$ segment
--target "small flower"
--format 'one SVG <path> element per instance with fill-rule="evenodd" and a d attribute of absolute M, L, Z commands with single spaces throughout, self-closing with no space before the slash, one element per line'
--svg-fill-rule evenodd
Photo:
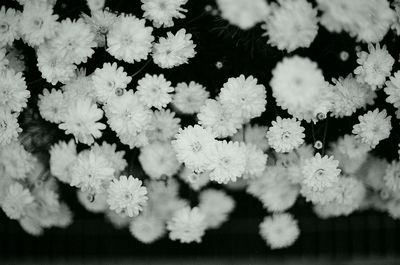
<path fill-rule="evenodd" d="M 304 132 L 305 129 L 301 126 L 301 123 L 294 118 L 290 119 L 283 119 L 280 117 L 278 117 L 277 120 L 272 122 L 272 126 L 269 129 L 267 133 L 267 138 L 270 146 L 275 149 L 276 152 L 289 152 L 303 144 L 305 135 Z"/>
<path fill-rule="evenodd" d="M 0 71 L 0 108 L 10 111 L 15 112 L 21 112 L 24 107 L 26 107 L 29 96 L 30 98 L 30 93 L 27 89 L 26 83 L 24 78 L 21 72 L 17 73 L 10 69 Z"/>
<path fill-rule="evenodd" d="M 6 7 L 2 6 L 0 10 L 0 47 L 3 47 L 7 45 L 12 45 L 13 41 L 19 39 L 18 31 L 20 16 L 20 12 L 15 10 L 15 9 L 10 8 L 6 9 Z"/>
<path fill-rule="evenodd" d="M 163 74 L 159 75 L 152 75 L 146 74 L 143 78 L 138 81 L 137 91 L 136 93 L 141 101 L 148 107 L 154 107 L 158 109 L 164 108 L 171 102 L 172 98 L 170 94 L 175 90 L 171 86 L 171 82 L 166 80 Z"/>
<path fill-rule="evenodd" d="M 29 190 L 24 188 L 20 183 L 14 183 L 9 187 L 3 202 L 1 206 L 3 210 L 10 219 L 19 219 L 25 215 L 27 206 L 33 203 L 34 199 Z"/>
<path fill-rule="evenodd" d="M 190 114 L 199 113 L 200 109 L 205 103 L 205 102 L 209 97 L 209 92 L 201 85 L 192 81 L 189 84 L 185 83 L 178 83 L 175 89 L 175 94 L 172 102 L 175 108 L 179 111 L 185 114 Z"/>
<path fill-rule="evenodd" d="M 170 111 L 169 109 L 162 109 L 153 112 L 153 117 L 150 125 L 150 129 L 146 132 L 148 136 L 150 141 L 169 141 L 178 133 L 180 126 L 180 118 L 175 117 L 175 113 Z"/>
<path fill-rule="evenodd" d="M 400 191 L 400 163 L 398 162 L 392 162 L 391 164 L 387 165 L 384 176 L 383 177 L 384 183 L 387 188 L 395 193 Z"/>
<path fill-rule="evenodd" d="M 199 209 L 205 214 L 206 218 L 207 228 L 217 228 L 221 226 L 224 222 L 228 220 L 228 215 L 232 212 L 235 207 L 235 202 L 232 197 L 228 196 L 225 192 L 218 190 L 212 189 L 208 189 L 201 192 L 199 196 Z"/>
<path fill-rule="evenodd" d="M 47 89 L 44 89 L 42 95 L 39 95 L 38 105 L 41 116 L 46 120 L 54 123 L 58 123 L 63 122 L 66 109 L 66 101 L 63 93 L 59 90 L 52 89 L 50 93 Z"/>
<path fill-rule="evenodd" d="M 186 17 L 183 13 L 188 11 L 180 6 L 186 4 L 188 0 L 141 0 L 142 4 L 141 8 L 144 12 L 143 16 L 147 19 L 153 22 L 153 26 L 157 28 L 164 27 L 166 28 L 174 26 L 173 18 L 181 19 Z"/>
<path fill-rule="evenodd" d="M 129 230 L 134 237 L 141 242 L 146 244 L 150 244 L 154 242 L 158 239 L 162 237 L 166 232 L 165 223 L 159 218 L 153 215 L 143 214 L 133 219 L 129 226 Z"/>
<path fill-rule="evenodd" d="M 71 166 L 76 161 L 77 156 L 76 146 L 72 138 L 68 143 L 61 141 L 53 145 L 50 149 L 50 171 L 52 175 L 62 182 L 70 184 L 71 180 Z"/>

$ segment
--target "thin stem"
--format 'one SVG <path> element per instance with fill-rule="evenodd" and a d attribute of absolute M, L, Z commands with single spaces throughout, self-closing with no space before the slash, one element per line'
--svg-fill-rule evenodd
<path fill-rule="evenodd" d="M 144 69 L 151 61 L 151 59 L 147 59 L 149 60 L 137 71 L 132 75 L 131 76 L 132 78 L 139 74 L 143 69 L 144 71 Z"/>

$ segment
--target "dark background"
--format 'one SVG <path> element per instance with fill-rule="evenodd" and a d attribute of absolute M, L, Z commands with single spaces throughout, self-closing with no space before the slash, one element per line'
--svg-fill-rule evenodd
<path fill-rule="evenodd" d="M 397 256 L 400 250 L 400 223 L 386 214 L 373 211 L 352 214 L 351 216 L 326 220 L 317 219 L 309 204 L 300 199 L 290 211 L 298 219 L 301 233 L 296 243 L 288 249 L 271 251 L 258 234 L 258 225 L 267 214 L 259 202 L 243 192 L 228 192 L 235 197 L 237 206 L 229 221 L 217 230 L 211 230 L 206 233 L 201 244 L 184 245 L 165 238 L 151 245 L 144 245 L 133 238 L 127 229 L 117 230 L 100 215 L 89 213 L 78 203 L 74 188 L 61 185 L 61 198 L 68 203 L 74 215 L 74 222 L 68 229 L 48 228 L 43 236 L 36 238 L 25 233 L 16 221 L 8 220 L 4 214 L 0 212 L 0 261 L 25 257 L 41 259 L 45 257 L 71 259 L 83 257 L 140 257 L 146 259 L 169 257 L 243 258 L 259 256 L 277 258 L 306 257 L 319 257 L 339 259 L 360 256 L 372 257 L 379 256 L 387 257 Z M 175 32 L 181 28 L 192 34 L 197 54 L 188 64 L 168 70 L 159 68 L 151 62 L 145 66 L 146 61 L 133 64 L 118 62 L 131 75 L 136 74 L 128 87 L 133 90 L 137 82 L 146 73 L 155 74 L 162 73 L 173 83 L 195 81 L 207 87 L 213 97 L 219 93 L 219 89 L 229 77 L 236 77 L 241 74 L 255 76 L 268 89 L 267 108 L 263 116 L 251 122 L 268 125 L 278 116 L 289 116 L 275 105 L 269 85 L 271 71 L 282 58 L 294 54 L 308 57 L 318 63 L 328 82 L 332 78 L 345 77 L 357 67 L 355 49 L 358 44 L 365 51 L 367 45 L 358 43 L 346 34 L 331 34 L 321 27 L 317 36 L 309 49 L 298 49 L 289 55 L 266 44 L 267 38 L 262 36 L 263 31 L 258 25 L 247 31 L 240 30 L 205 9 L 206 4 L 216 9 L 216 2 L 208 0 L 190 0 L 184 7 L 188 9 L 187 19 L 175 20 L 174 28 L 154 29 L 153 34 L 157 39 L 170 31 Z M 21 114 L 20 119 L 25 135 L 32 137 L 32 152 L 46 155 L 50 145 L 60 140 L 70 138 L 57 129 L 56 125 L 48 123 L 40 119 L 37 108 L 37 96 L 45 88 L 53 88 L 42 77 L 36 66 L 36 58 L 34 49 L 24 45 L 22 41 L 16 41 L 15 46 L 23 51 L 27 68 L 25 75 L 31 95 L 28 108 Z M 314 125 L 305 123 L 307 142 L 312 143 L 316 140 L 322 140 L 328 149 L 328 143 L 351 131 L 361 111 L 349 118 L 337 119 L 330 118 Z M 392 160 L 398 157 L 399 130 L 393 107 L 385 102 L 386 95 L 380 90 L 374 107 L 386 108 L 392 116 L 393 131 L 390 138 L 380 143 L 374 151 L 375 155 Z M 81 13 L 90 14 L 85 1 L 58 1 L 54 10 L 61 18 L 79 18 Z M 105 3 L 113 11 L 129 13 L 141 17 L 140 1 L 114 0 Z M 84 65 L 88 75 L 104 63 L 116 61 L 102 48 L 97 48 L 93 57 Z M 382 43 L 386 44 L 390 53 L 395 59 L 394 71 L 398 70 L 399 41 L 397 37 L 390 31 Z M 127 151 L 126 158 L 135 176 L 144 177 L 137 165 L 138 150 L 130 150 L 125 146 L 119 145 L 118 149 Z M 117 142 L 115 134 L 108 128 L 100 141 Z M 181 116 L 183 125 L 192 124 L 196 121 L 191 117 Z M 5 6 L 21 8 L 11 0 L 0 0 Z M 346 62 L 339 58 L 342 51 L 349 52 L 349 58 Z M 194 197 L 184 185 L 181 196 Z M 223 62 L 223 67 L 218 69 L 215 62 Z"/>

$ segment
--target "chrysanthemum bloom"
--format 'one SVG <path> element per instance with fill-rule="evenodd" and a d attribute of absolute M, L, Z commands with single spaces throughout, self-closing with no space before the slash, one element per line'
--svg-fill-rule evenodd
<path fill-rule="evenodd" d="M 176 117 L 174 112 L 172 112 L 168 109 L 163 109 L 161 110 L 157 110 L 153 112 L 153 116 L 151 121 L 150 128 L 146 133 L 148 136 L 150 141 L 169 141 L 178 133 L 180 126 L 180 118 Z"/>
<path fill-rule="evenodd" d="M 18 32 L 19 28 L 20 12 L 15 10 L 15 9 L 10 8 L 6 9 L 6 7 L 2 6 L 0 10 L 0 47 L 3 47 L 7 45 L 11 45 L 14 41 L 15 40 L 19 39 L 19 35 Z"/>
<path fill-rule="evenodd" d="M 97 68 L 92 76 L 93 84 L 95 91 L 96 97 L 98 101 L 104 103 L 108 102 L 110 98 L 120 96 L 125 92 L 125 89 L 130 82 L 132 78 L 125 73 L 123 67 L 118 67 L 116 63 L 104 63 L 102 68 Z"/>
<path fill-rule="evenodd" d="M 74 102 L 70 102 L 66 113 L 63 122 L 59 126 L 60 129 L 65 130 L 65 134 L 73 134 L 77 142 L 79 142 L 90 145 L 94 142 L 94 138 L 99 138 L 102 134 L 101 130 L 103 130 L 107 127 L 102 123 L 98 122 L 103 116 L 103 111 L 96 106 L 97 105 L 87 98 L 79 98 Z"/>
<path fill-rule="evenodd" d="M 148 199 L 147 195 L 147 191 L 146 187 L 142 186 L 142 182 L 138 179 L 131 176 L 128 177 L 124 176 L 120 176 L 119 179 L 114 179 L 110 184 L 108 191 L 108 197 L 107 201 L 110 206 L 110 210 L 114 210 L 118 213 L 123 213 L 128 216 L 131 217 L 137 216 L 142 210 Z"/>
<path fill-rule="evenodd" d="M 102 154 L 97 153 L 92 150 L 87 150 L 80 152 L 76 159 L 71 166 L 71 180 L 70 185 L 75 186 L 85 191 L 95 192 L 103 191 L 106 185 L 110 182 L 114 175 L 115 170 L 112 167 L 112 163 Z"/>
<path fill-rule="evenodd" d="M 263 153 L 263 151 L 255 145 L 250 143 L 246 144 L 242 143 L 242 144 L 245 148 L 246 164 L 244 173 L 243 177 L 246 178 L 253 177 L 257 177 L 261 175 L 265 169 L 267 162 L 268 155 Z"/>
<path fill-rule="evenodd" d="M 276 152 L 287 152 L 291 151 L 299 146 L 304 143 L 305 134 L 303 133 L 305 129 L 301 125 L 301 123 L 294 118 L 290 119 L 283 119 L 279 116 L 276 121 L 272 121 L 272 126 L 269 127 L 268 131 L 266 136 L 268 140 L 270 146 L 275 149 Z"/>
<path fill-rule="evenodd" d="M 390 78 L 390 81 L 386 81 L 384 91 L 388 96 L 386 99 L 386 102 L 393 104 L 394 107 L 397 108 L 396 115 L 398 119 L 400 116 L 400 110 L 399 112 L 400 106 L 400 71 L 396 71 Z"/>
<path fill-rule="evenodd" d="M 186 29 L 180 29 L 175 35 L 168 31 L 167 38 L 161 37 L 158 42 L 154 44 L 152 55 L 155 64 L 156 64 L 162 68 L 172 68 L 183 64 L 188 63 L 188 59 L 193 58 L 196 53 L 194 49 L 196 46 L 191 39 L 192 35 L 190 34 L 186 34 Z"/>
<path fill-rule="evenodd" d="M 260 0 L 254 0 L 250 1 L 246 0 L 217 0 L 217 5 L 221 12 L 221 16 L 232 24 L 244 30 L 250 29 L 251 28 L 258 23 L 264 20 L 268 16 L 270 9 L 266 1 Z"/>
<path fill-rule="evenodd" d="M 280 213 L 265 217 L 263 221 L 259 227 L 261 236 L 272 249 L 276 249 L 283 248 L 287 247 L 293 244 L 299 236 L 300 232 L 297 222 L 290 213 Z"/>
<path fill-rule="evenodd" d="M 37 46 L 43 43 L 46 39 L 50 39 L 55 36 L 58 24 L 57 22 L 58 16 L 53 14 L 52 7 L 46 3 L 37 1 L 32 1 L 25 4 L 21 17 L 20 22 L 20 32 L 24 41 L 31 46 Z"/>
<path fill-rule="evenodd" d="M 238 178 L 242 177 L 245 170 L 246 163 L 245 148 L 237 142 L 217 141 L 215 145 L 215 150 L 209 154 L 211 161 L 209 168 L 211 170 L 210 175 L 210 180 L 216 181 L 218 183 L 222 183 L 235 182 Z"/>
<path fill-rule="evenodd" d="M 176 158 L 176 155 L 170 143 L 162 142 L 154 142 L 141 148 L 140 154 L 138 158 L 141 165 L 146 174 L 152 178 L 157 179 L 166 176 L 171 177 L 178 172 L 180 165 Z"/>
<path fill-rule="evenodd" d="M 178 240 L 182 243 L 188 243 L 195 242 L 200 243 L 203 235 L 204 235 L 206 227 L 206 217 L 204 213 L 197 207 L 191 209 L 190 207 L 185 207 L 177 211 L 176 211 L 172 218 L 167 224 L 167 228 L 169 231 L 169 236 L 171 240 Z"/>
<path fill-rule="evenodd" d="M 53 145 L 50 149 L 50 171 L 52 175 L 62 182 L 70 184 L 71 180 L 71 167 L 77 156 L 76 146 L 72 138 L 68 143 L 61 141 Z"/>
<path fill-rule="evenodd" d="M 235 202 L 232 197 L 229 196 L 223 191 L 212 189 L 208 189 L 201 192 L 199 196 L 199 209 L 205 214 L 206 218 L 207 227 L 215 229 L 220 227 L 224 222 L 228 220 L 228 217 L 235 207 Z"/>
<path fill-rule="evenodd" d="M 237 78 L 229 78 L 227 82 L 222 87 L 219 95 L 219 99 L 222 105 L 226 108 L 233 112 L 234 111 L 238 112 L 245 121 L 252 119 L 261 115 L 261 113 L 265 111 L 265 107 L 267 103 L 266 96 L 266 91 L 265 87 L 261 84 L 257 84 L 257 79 L 252 76 L 245 78 L 245 75 L 241 75 Z"/>
<path fill-rule="evenodd" d="M 379 109 L 375 109 L 374 111 L 369 111 L 365 114 L 358 117 L 359 123 L 354 125 L 352 133 L 356 135 L 356 138 L 360 140 L 361 142 L 370 145 L 373 149 L 380 141 L 389 137 L 392 128 L 391 121 L 391 116 L 387 116 L 386 110 L 379 112 Z"/>
<path fill-rule="evenodd" d="M 0 146 L 2 146 L 8 144 L 12 141 L 17 139 L 18 135 L 22 132 L 22 130 L 19 126 L 18 119 L 18 114 L 14 113 L 12 113 L 8 110 L 0 109 Z"/>
<path fill-rule="evenodd" d="M 2 177 L 6 178 L 19 179 L 26 179 L 29 173 L 34 169 L 34 165 L 35 159 L 32 154 L 26 151 L 24 147 L 19 141 L 14 141 L 6 145 L 0 147 L 0 167 L 2 170 Z"/>
<path fill-rule="evenodd" d="M 166 232 L 166 228 L 165 223 L 161 219 L 154 215 L 144 213 L 144 214 L 138 216 L 134 218 L 131 222 L 129 226 L 129 231 L 135 238 L 141 242 L 146 244 L 150 244 L 161 238 Z"/>
<path fill-rule="evenodd" d="M 290 52 L 300 47 L 305 48 L 309 47 L 316 36 L 318 31 L 317 18 L 317 10 L 313 9 L 312 5 L 305 0 L 279 0 L 279 6 L 274 6 L 272 10 L 272 14 L 268 16 L 266 24 L 262 26 L 267 32 L 263 35 L 268 35 L 269 38 L 268 43 L 276 47 L 281 50 L 286 50 Z"/>
<path fill-rule="evenodd" d="M 359 82 L 364 82 L 370 85 L 373 90 L 374 90 L 383 86 L 386 80 L 386 77 L 390 76 L 391 69 L 394 63 L 394 58 L 390 55 L 385 46 L 384 45 L 381 49 L 379 43 L 374 47 L 371 43 L 368 46 L 368 52 L 363 51 L 357 54 L 358 57 L 357 62 L 360 66 L 357 67 L 354 71 Z"/>
<path fill-rule="evenodd" d="M 42 95 L 39 95 L 39 99 L 38 104 L 39 110 L 42 117 L 49 122 L 58 123 L 62 122 L 64 119 L 65 112 L 67 108 L 66 100 L 63 95 L 62 91 L 53 89 L 50 92 L 45 88 Z"/>
<path fill-rule="evenodd" d="M 273 76 L 270 82 L 271 87 L 278 106 L 279 106 L 286 110 L 297 119 L 309 122 L 316 118 L 318 108 L 323 105 L 325 98 L 327 95 L 327 85 L 325 82 L 322 72 L 318 67 L 316 63 L 307 58 L 303 58 L 298 56 L 287 57 L 277 64 L 275 68 L 272 72 Z"/>
<path fill-rule="evenodd" d="M 33 203 L 34 199 L 29 190 L 30 189 L 25 189 L 22 185 L 18 183 L 14 183 L 9 187 L 6 195 L 3 202 L 2 202 L 1 206 L 3 210 L 10 219 L 19 219 L 25 215 L 27 206 Z"/>
<path fill-rule="evenodd" d="M 209 97 L 209 92 L 201 85 L 195 82 L 191 81 L 189 84 L 185 83 L 178 83 L 175 89 L 175 94 L 172 102 L 174 107 L 179 111 L 185 114 L 190 114 L 199 113 L 200 109 L 205 103 L 205 102 Z"/>
<path fill-rule="evenodd" d="M 25 78 L 23 77 L 21 72 L 16 73 L 11 69 L 0 71 L 0 108 L 6 110 L 14 112 L 20 112 L 27 104 L 28 98 L 30 97 L 30 93 L 27 89 Z"/>
<path fill-rule="evenodd" d="M 178 161 L 185 164 L 188 167 L 195 171 L 203 171 L 209 168 L 210 162 L 210 154 L 215 150 L 216 141 L 213 134 L 208 130 L 198 125 L 190 126 L 179 130 L 178 134 L 176 135 L 176 139 L 171 142 L 176 152 Z"/>
<path fill-rule="evenodd" d="M 188 0 L 141 0 L 142 4 L 141 8 L 144 12 L 143 17 L 153 22 L 153 26 L 157 28 L 164 27 L 166 28 L 174 26 L 173 18 L 181 19 L 186 17 L 183 13 L 187 12 L 187 9 L 182 8 L 182 5 L 186 4 Z"/>
<path fill-rule="evenodd" d="M 131 15 L 120 15 L 111 28 L 107 36 L 108 47 L 107 51 L 117 59 L 124 60 L 125 62 L 132 63 L 146 59 L 151 50 L 152 44 L 155 38 L 151 35 L 152 31 L 152 27 L 145 27 L 145 19 L 139 19 Z"/>
<path fill-rule="evenodd" d="M 152 75 L 146 74 L 143 78 L 138 81 L 137 91 L 136 93 L 141 101 L 148 107 L 154 107 L 158 109 L 164 108 L 171 102 L 172 98 L 170 94 L 175 90 L 171 86 L 171 82 L 166 80 L 163 74 L 159 75 Z"/>
<path fill-rule="evenodd" d="M 393 162 L 387 166 L 383 179 L 386 187 L 390 190 L 396 193 L 400 191 L 400 163 L 395 161 Z"/>

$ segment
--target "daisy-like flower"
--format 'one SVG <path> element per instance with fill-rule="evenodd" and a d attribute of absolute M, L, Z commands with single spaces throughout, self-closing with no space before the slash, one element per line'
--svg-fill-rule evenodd
<path fill-rule="evenodd" d="M 6 70 L 0 71 L 0 108 L 11 111 L 15 112 L 19 112 L 26 106 L 28 98 L 30 97 L 30 93 L 27 89 L 26 83 L 24 78 L 21 72 L 17 73 L 10 69 Z"/>
<path fill-rule="evenodd" d="M 55 36 L 56 30 L 58 25 L 57 24 L 58 15 L 54 15 L 53 12 L 52 7 L 46 3 L 37 1 L 32 1 L 25 4 L 21 17 L 20 22 L 20 32 L 24 41 L 31 46 L 37 46 L 43 43 L 46 39 L 50 39 Z"/>
<path fill-rule="evenodd" d="M 166 80 L 163 74 L 158 75 L 152 75 L 146 74 L 143 78 L 138 81 L 137 91 L 136 93 L 141 101 L 148 107 L 154 107 L 158 109 L 164 108 L 171 102 L 172 98 L 170 94 L 175 90 L 171 86 L 171 82 Z"/>
<path fill-rule="evenodd" d="M 129 226 L 129 230 L 134 237 L 141 242 L 146 244 L 150 244 L 161 238 L 166 232 L 165 222 L 156 216 L 149 214 L 143 214 L 133 219 Z"/>
<path fill-rule="evenodd" d="M 201 85 L 195 82 L 191 81 L 189 84 L 185 83 L 178 83 L 175 89 L 175 94 L 172 101 L 174 107 L 180 112 L 186 114 L 190 114 L 199 113 L 200 109 L 205 103 L 205 102 L 210 96 L 208 91 Z"/>
<path fill-rule="evenodd" d="M 80 153 L 79 154 L 76 159 L 71 166 L 71 180 L 70 185 L 75 186 L 79 188 L 83 191 L 87 191 L 96 193 L 100 191 L 103 191 L 105 186 L 110 182 L 114 175 L 114 170 L 110 161 L 102 154 L 97 153 L 92 150 L 87 150 Z"/>
<path fill-rule="evenodd" d="M 255 0 L 251 1 L 243 0 L 217 0 L 217 5 L 221 12 L 221 16 L 232 24 L 239 27 L 244 30 L 250 29 L 256 24 L 264 20 L 268 15 L 270 11 L 270 8 L 266 2 L 262 0 Z"/>
<path fill-rule="evenodd" d="M 20 16 L 20 12 L 15 10 L 15 9 L 10 8 L 6 9 L 6 7 L 2 6 L 0 10 L 0 47 L 3 47 L 7 45 L 12 45 L 13 41 L 19 39 L 18 31 Z"/>
<path fill-rule="evenodd" d="M 210 175 L 210 180 L 216 181 L 218 183 L 223 183 L 234 182 L 244 174 L 246 167 L 246 161 L 245 150 L 244 146 L 240 145 L 236 142 L 217 141 L 215 145 L 215 151 L 209 154 L 211 161 L 209 169 L 211 170 Z"/>
<path fill-rule="evenodd" d="M 167 224 L 167 228 L 169 231 L 169 238 L 172 240 L 178 240 L 182 243 L 188 243 L 195 242 L 200 243 L 206 229 L 206 217 L 204 213 L 197 207 L 192 208 L 188 207 L 185 207 L 175 212 L 171 220 Z"/>
<path fill-rule="evenodd" d="M 136 94 L 135 95 L 131 89 L 121 96 L 114 98 L 105 105 L 105 114 L 109 121 L 107 121 L 111 128 L 113 130 L 119 135 L 128 135 L 133 136 L 142 131 L 146 129 L 149 125 L 151 121 L 152 113 L 150 109 L 148 108 L 141 102 Z"/>
<path fill-rule="evenodd" d="M 256 124 L 254 125 L 247 124 L 244 128 L 241 129 L 235 134 L 231 137 L 232 141 L 250 143 L 256 146 L 262 150 L 262 151 L 266 151 L 269 147 L 269 145 L 266 137 L 265 137 L 268 130 L 268 126 L 260 126 Z"/>
<path fill-rule="evenodd" d="M 195 171 L 204 171 L 209 167 L 210 163 L 210 155 L 214 150 L 216 145 L 216 141 L 213 134 L 209 130 L 197 125 L 191 126 L 179 130 L 178 134 L 176 135 L 176 139 L 171 142 L 176 152 L 178 161 L 185 164 L 186 166 Z"/>
<path fill-rule="evenodd" d="M 63 122 L 66 108 L 66 101 L 63 93 L 59 90 L 52 89 L 50 93 L 47 89 L 44 89 L 42 95 L 39 95 L 39 99 L 38 104 L 39 110 L 42 117 L 49 122 L 58 123 Z"/>
<path fill-rule="evenodd" d="M 150 141 L 169 141 L 178 133 L 180 126 L 180 118 L 175 117 L 175 113 L 170 111 L 169 109 L 162 109 L 153 112 L 153 117 L 150 126 L 151 129 L 146 132 L 148 136 Z"/>
<path fill-rule="evenodd" d="M 167 176 L 167 177 L 171 177 L 178 172 L 180 165 L 176 158 L 176 155 L 170 143 L 154 142 L 141 148 L 140 154 L 138 158 L 141 165 L 146 174 L 150 176 L 151 178 L 156 179 Z"/>
<path fill-rule="evenodd" d="M 269 217 L 265 217 L 263 221 L 259 227 L 261 236 L 272 249 L 278 249 L 287 247 L 293 244 L 300 235 L 300 231 L 297 222 L 290 213 L 278 213 Z"/>
<path fill-rule="evenodd" d="M 124 159 L 125 151 L 116 151 L 116 147 L 117 147 L 115 143 L 111 144 L 110 144 L 106 142 L 102 142 L 101 146 L 96 143 L 92 146 L 92 150 L 97 154 L 105 156 L 111 163 L 116 173 L 122 171 L 126 168 L 127 164 L 126 160 Z"/>
<path fill-rule="evenodd" d="M 86 23 L 90 26 L 92 31 L 95 35 L 94 39 L 97 44 L 98 47 L 102 47 L 106 46 L 106 37 L 109 31 L 117 19 L 117 14 L 111 12 L 107 9 L 103 10 L 96 10 L 91 12 L 91 16 L 85 15 L 87 14 L 82 14 L 82 16 Z"/>
<path fill-rule="evenodd" d="M 70 102 L 66 113 L 63 122 L 59 126 L 60 129 L 65 130 L 65 134 L 73 134 L 77 142 L 90 145 L 94 142 L 94 138 L 99 138 L 102 134 L 101 130 L 103 130 L 107 127 L 102 123 L 98 121 L 103 117 L 103 111 L 99 108 L 88 98 L 77 98 L 74 102 Z"/>
<path fill-rule="evenodd" d="M 3 210 L 10 219 L 19 219 L 24 216 L 27 212 L 27 207 L 33 203 L 34 199 L 29 190 L 24 188 L 21 184 L 17 183 L 13 183 L 9 188 L 6 196 L 1 206 Z"/>
<path fill-rule="evenodd" d="M 284 119 L 278 116 L 277 120 L 272 122 L 272 126 L 270 126 L 266 135 L 270 146 L 275 149 L 276 152 L 289 152 L 303 144 L 305 135 L 304 132 L 305 128 L 301 126 L 301 123 L 294 118 L 288 119 L 290 118 Z"/>
<path fill-rule="evenodd" d="M 374 103 L 374 99 L 376 98 L 376 93 L 372 90 L 368 84 L 356 82 L 358 81 L 350 74 L 345 78 L 333 79 L 334 85 L 330 85 L 330 94 L 331 112 L 334 117 L 339 117 L 350 116 L 355 113 L 357 109 L 365 107 Z"/>
<path fill-rule="evenodd" d="M 19 127 L 18 118 L 18 114 L 14 113 L 12 113 L 8 110 L 0 109 L 0 147 L 4 145 L 8 144 L 12 141 L 16 140 L 18 136 L 22 131 L 23 130 Z"/>
<path fill-rule="evenodd" d="M 323 74 L 315 62 L 313 62 L 307 58 L 303 58 L 295 55 L 294 57 L 286 58 L 279 62 L 272 72 L 273 76 L 270 82 L 273 94 L 277 102 L 277 105 L 285 109 L 296 118 L 300 120 L 305 120 L 308 122 L 315 118 L 317 108 L 321 106 L 322 101 L 327 89 Z"/>
<path fill-rule="evenodd" d="M 52 146 L 49 151 L 50 155 L 50 173 L 62 182 L 70 184 L 71 180 L 71 171 L 72 165 L 75 161 L 77 157 L 77 154 L 75 142 L 71 139 L 68 143 L 60 141 Z"/>
<path fill-rule="evenodd" d="M 172 68 L 183 64 L 188 63 L 188 59 L 193 58 L 196 53 L 194 49 L 196 46 L 191 39 L 192 35 L 190 34 L 186 34 L 186 29 L 180 29 L 175 35 L 168 31 L 167 38 L 161 37 L 158 42 L 154 44 L 153 49 L 152 56 L 155 64 L 156 64 L 162 68 Z"/>
<path fill-rule="evenodd" d="M 2 174 L 2 177 L 16 179 L 25 179 L 28 175 L 34 168 L 35 159 L 32 154 L 26 151 L 22 144 L 17 141 L 14 141 L 6 145 L 0 147 L 0 166 Z"/>
<path fill-rule="evenodd" d="M 199 209 L 205 214 L 206 218 L 207 227 L 215 229 L 221 226 L 224 222 L 228 220 L 228 215 L 232 212 L 235 207 L 235 202 L 232 197 L 228 196 L 225 192 L 218 190 L 212 189 L 208 189 L 201 192 L 199 196 Z"/>
<path fill-rule="evenodd" d="M 339 176 L 341 171 L 338 167 L 339 161 L 335 160 L 333 156 L 328 157 L 327 155 L 323 157 L 318 153 L 312 158 L 307 160 L 304 165 L 302 170 L 304 179 L 303 180 L 302 185 L 309 187 L 313 190 L 320 191 L 324 191 L 338 182 Z"/>
<path fill-rule="evenodd" d="M 132 176 L 120 176 L 120 179 L 114 179 L 110 184 L 108 191 L 108 196 L 107 201 L 110 206 L 110 209 L 115 211 L 120 214 L 122 213 L 130 217 L 133 217 L 138 215 L 140 211 L 142 211 L 148 199 L 147 194 L 147 189 L 142 185 L 142 181 Z"/>
<path fill-rule="evenodd" d="M 241 75 L 237 78 L 229 78 L 227 82 L 223 86 L 221 90 L 219 95 L 219 99 L 222 105 L 232 111 L 237 111 L 241 116 L 245 120 L 249 120 L 253 118 L 261 115 L 261 113 L 265 111 L 265 107 L 267 103 L 266 96 L 266 91 L 265 87 L 261 84 L 257 84 L 257 79 L 251 76 L 245 78 L 245 75 Z"/>
<path fill-rule="evenodd" d="M 217 137 L 224 138 L 233 135 L 241 127 L 243 120 L 239 112 L 232 112 L 232 110 L 225 107 L 218 101 L 209 98 L 201 108 L 197 116 L 200 124 L 206 128 L 210 128 L 214 132 Z"/>
<path fill-rule="evenodd" d="M 393 104 L 394 107 L 398 109 L 400 108 L 400 71 L 398 71 L 394 73 L 392 77 L 390 77 L 390 81 L 386 81 L 386 87 L 384 88 L 384 92 L 389 96 L 386 98 L 386 102 Z M 399 115 L 399 111 L 396 113 L 398 117 Z"/>
<path fill-rule="evenodd" d="M 370 85 L 373 90 L 374 90 L 383 86 L 386 80 L 386 77 L 390 76 L 391 69 L 394 63 L 394 58 L 390 55 L 385 46 L 381 48 L 379 44 L 374 47 L 371 43 L 368 46 L 368 52 L 362 51 L 357 54 L 358 57 L 357 62 L 360 66 L 357 67 L 354 71 L 359 82 L 364 82 Z"/>
<path fill-rule="evenodd" d="M 246 164 L 245 168 L 244 177 L 248 178 L 249 177 L 257 177 L 261 175 L 265 169 L 267 163 L 268 155 L 264 154 L 263 151 L 256 146 L 250 143 L 248 144 L 241 144 L 245 146 L 246 154 L 245 152 L 246 160 Z"/>
<path fill-rule="evenodd" d="M 116 62 L 112 63 L 104 63 L 102 68 L 97 68 L 92 76 L 93 84 L 95 91 L 96 97 L 98 101 L 104 103 L 108 102 L 110 98 L 122 95 L 125 91 L 125 89 L 132 79 L 130 76 L 128 76 L 123 67 L 118 67 Z"/>
<path fill-rule="evenodd" d="M 391 164 L 387 165 L 384 176 L 383 177 L 384 183 L 387 188 L 395 193 L 400 191 L 400 162 L 396 161 L 398 162 L 392 162 Z"/>
<path fill-rule="evenodd" d="M 182 8 L 183 5 L 187 3 L 187 0 L 141 0 L 142 4 L 141 8 L 144 12 L 143 17 L 153 22 L 153 26 L 157 28 L 164 27 L 166 28 L 174 26 L 173 18 L 181 19 L 186 17 L 183 13 L 187 12 L 187 9 Z"/>
<path fill-rule="evenodd" d="M 279 0 L 279 7 L 275 5 L 272 10 L 272 14 L 268 16 L 266 24 L 262 26 L 267 32 L 263 35 L 268 35 L 269 37 L 268 43 L 276 47 L 281 50 L 287 50 L 289 53 L 298 48 L 306 48 L 310 46 L 317 34 L 318 30 L 317 10 L 313 9 L 312 5 L 305 0 Z"/>
<path fill-rule="evenodd" d="M 374 148 L 380 141 L 385 139 L 389 137 L 392 128 L 391 121 L 391 116 L 387 116 L 386 109 L 380 112 L 378 108 L 373 111 L 369 111 L 365 114 L 358 117 L 359 123 L 354 125 L 353 128 L 352 133 L 356 135 L 356 138 L 360 140 L 363 143 L 370 145 L 371 148 Z"/>
<path fill-rule="evenodd" d="M 146 59 L 151 50 L 153 39 L 151 27 L 145 27 L 145 19 L 139 19 L 134 16 L 128 15 L 120 15 L 107 34 L 107 38 L 108 46 L 107 51 L 117 59 L 124 60 L 125 62 L 132 63 Z"/>
<path fill-rule="evenodd" d="M 74 21 L 68 18 L 62 21 L 56 32 L 56 36 L 50 40 L 50 45 L 58 55 L 66 61 L 72 63 L 78 64 L 82 62 L 85 63 L 89 57 L 93 55 L 94 51 L 93 47 L 96 47 L 96 43 L 94 40 L 94 34 L 91 30 L 89 26 L 85 23 L 83 19 L 79 19 Z"/>

